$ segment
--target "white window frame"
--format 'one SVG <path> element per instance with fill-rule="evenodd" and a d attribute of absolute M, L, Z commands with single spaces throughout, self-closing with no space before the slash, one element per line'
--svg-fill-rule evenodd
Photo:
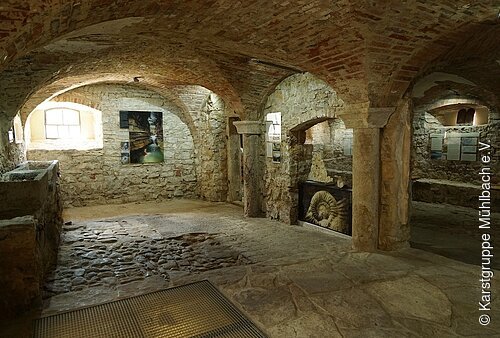
<path fill-rule="evenodd" d="M 55 108 L 46 109 L 44 112 L 44 117 L 45 135 L 46 139 L 70 139 L 79 138 L 81 133 L 81 115 L 79 110 L 70 108 L 62 107 L 53 107 Z M 47 123 L 47 113 L 55 110 L 61 111 L 62 119 L 62 123 Z M 67 123 L 64 119 L 64 111 L 72 111 L 78 113 L 78 123 Z M 53 126 L 57 127 L 57 137 L 49 137 L 47 131 L 47 126 Z M 74 127 L 78 125 L 78 135 L 74 135 L 74 134 L 70 132 L 70 127 Z M 66 133 L 69 137 L 61 136 L 60 131 L 61 128 L 67 129 Z"/>

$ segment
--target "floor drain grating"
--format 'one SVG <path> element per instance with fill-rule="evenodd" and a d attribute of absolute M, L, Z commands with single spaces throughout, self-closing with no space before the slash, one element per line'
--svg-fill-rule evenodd
<path fill-rule="evenodd" d="M 34 321 L 34 337 L 54 338 L 63 337 L 75 338 L 80 337 L 104 338 L 119 337 L 229 337 L 267 337 L 232 304 L 207 280 L 186 285 L 112 302 L 40 318 Z"/>

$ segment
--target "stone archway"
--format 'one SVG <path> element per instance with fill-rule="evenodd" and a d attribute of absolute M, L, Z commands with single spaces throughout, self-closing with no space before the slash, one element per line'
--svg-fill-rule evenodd
<path fill-rule="evenodd" d="M 482 194 L 482 183 L 480 172 L 485 165 L 481 161 L 481 156 L 486 154 L 490 156 L 489 170 L 496 172 L 500 169 L 499 154 L 494 152 L 481 152 L 480 141 L 498 149 L 500 118 L 496 95 L 488 90 L 483 84 L 470 81 L 468 77 L 442 72 L 434 72 L 422 77 L 415 83 L 412 91 L 413 111 L 412 122 L 413 126 L 411 150 L 412 206 L 410 243 L 412 247 L 428 251 L 471 264 L 481 264 L 478 250 L 482 233 L 478 226 L 478 206 L 481 213 L 486 210 L 493 223 L 499 210 L 497 204 L 489 202 L 498 199 L 498 192 L 494 189 L 488 192 L 492 200 L 481 201 L 478 197 Z M 460 110 L 473 112 L 473 121 L 460 121 L 459 114 Z M 498 178 L 491 176 L 491 185 L 498 184 Z M 494 228 L 487 233 L 495 238 Z"/>
<path fill-rule="evenodd" d="M 305 131 L 315 125 L 335 118 L 338 111 L 343 109 L 344 103 L 327 83 L 308 73 L 303 73 L 290 76 L 283 80 L 268 97 L 263 115 L 277 112 L 281 112 L 281 163 L 273 163 L 268 157 L 265 164 L 266 170 L 264 193 L 267 217 L 291 224 L 297 224 L 298 206 L 298 181 L 307 179 L 312 153 L 309 146 L 304 146 L 306 135 Z"/>
<path fill-rule="evenodd" d="M 329 117 L 319 117 L 302 123 L 292 128 L 288 131 L 290 138 L 288 150 L 290 154 L 290 178 L 289 195 L 292 207 L 290 211 L 290 221 L 296 224 L 301 214 L 304 221 L 306 214 L 304 200 L 300 195 L 301 186 L 307 181 L 316 184 L 326 184 L 332 187 L 348 189 L 352 188 L 352 159 L 351 155 L 352 143 L 352 130 L 346 129 L 341 119 Z M 351 215 L 349 215 L 349 223 Z"/>
<path fill-rule="evenodd" d="M 102 112 L 103 144 L 100 148 L 82 149 L 36 150 L 27 153 L 30 160 L 60 159 L 63 199 L 66 206 L 78 206 L 108 203 L 121 203 L 141 201 L 169 199 L 174 197 L 199 198 L 199 180 L 196 170 L 195 140 L 188 126 L 179 115 L 175 105 L 166 98 L 154 92 L 134 87 L 117 84 L 97 84 L 92 86 L 78 88 L 63 95 L 62 99 L 69 100 L 73 96 L 77 98 L 86 97 L 90 102 L 95 102 Z M 120 110 L 133 111 L 161 112 L 163 128 L 163 149 L 164 161 L 152 165 L 126 164 L 121 162 L 122 153 L 121 144 L 129 141 L 129 130 L 120 128 Z"/>

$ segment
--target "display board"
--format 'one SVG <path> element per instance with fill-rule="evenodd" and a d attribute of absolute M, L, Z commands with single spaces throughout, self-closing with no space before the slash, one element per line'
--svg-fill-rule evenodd
<path fill-rule="evenodd" d="M 475 132 L 466 133 L 456 132 L 451 132 L 447 133 L 438 133 L 430 134 L 430 155 L 431 159 L 438 160 L 461 161 L 477 161 L 477 146 L 479 137 L 479 133 Z"/>
<path fill-rule="evenodd" d="M 312 181 L 306 181 L 299 184 L 299 219 L 316 225 L 348 235 L 352 235 L 352 190 L 337 187 L 334 183 L 323 183 Z"/>
<path fill-rule="evenodd" d="M 343 152 L 345 156 L 352 156 L 353 135 L 353 131 L 351 130 L 344 130 L 343 141 Z"/>

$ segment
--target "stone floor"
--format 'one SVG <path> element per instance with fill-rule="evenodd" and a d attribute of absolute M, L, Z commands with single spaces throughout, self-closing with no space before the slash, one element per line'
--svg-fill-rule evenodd
<path fill-rule="evenodd" d="M 484 328 L 479 323 L 480 271 L 478 267 L 412 248 L 393 253 L 357 253 L 352 251 L 349 239 L 297 226 L 289 226 L 265 219 L 243 219 L 241 208 L 230 204 L 175 200 L 159 204 L 152 203 L 78 208 L 65 211 L 65 220 L 73 222 L 66 226 L 57 269 L 45 284 L 44 301 L 40 311 L 33 311 L 33 315 L 53 313 L 122 298 L 203 279 L 209 279 L 271 337 L 500 337 L 500 309 L 497 305 L 500 286 L 493 282 L 492 323 Z M 29 315 L 1 325 L 0 337 L 21 337 L 30 335 Z"/>
<path fill-rule="evenodd" d="M 57 267 L 45 284 L 43 298 L 50 299 L 56 295 L 96 286 L 106 286 L 113 287 L 155 276 L 169 281 L 169 272 L 199 272 L 242 264 L 248 260 L 229 247 L 222 245 L 215 235 L 200 232 L 177 235 L 162 235 L 150 224 L 161 223 L 164 217 L 153 217 L 132 218 L 116 220 L 87 221 L 64 225 Z"/>
<path fill-rule="evenodd" d="M 428 251 L 467 263 L 481 265 L 481 236 L 484 231 L 479 231 L 478 211 L 475 209 L 456 206 L 452 206 L 445 204 L 432 204 L 420 202 L 412 202 L 411 233 L 411 246 L 420 249 Z M 493 225 L 487 232 L 492 236 L 495 257 L 500 257 L 500 217 L 500 213 L 491 213 L 491 221 Z M 492 266 L 496 269 L 500 269 L 500 258 L 493 260 Z"/>

